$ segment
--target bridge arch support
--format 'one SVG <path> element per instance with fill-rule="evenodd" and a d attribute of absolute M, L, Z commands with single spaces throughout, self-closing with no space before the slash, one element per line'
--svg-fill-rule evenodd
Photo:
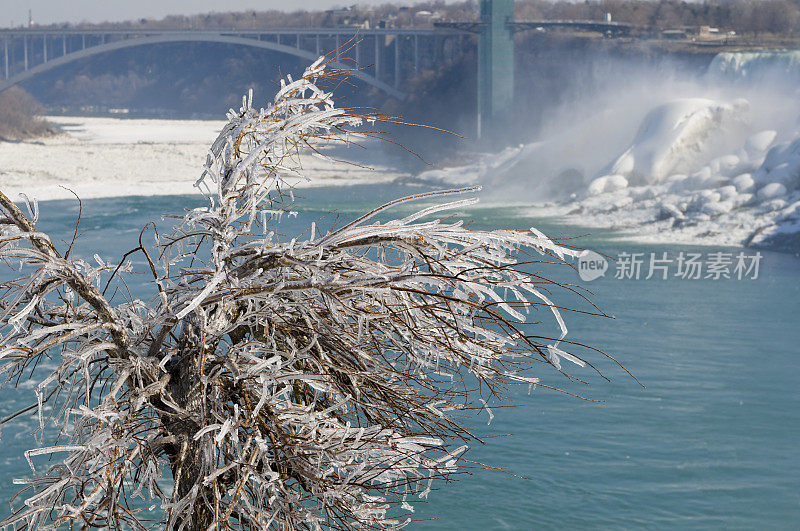
<path fill-rule="evenodd" d="M 233 35 L 227 35 L 218 33 L 194 32 L 181 32 L 172 34 L 168 33 L 126 39 L 84 48 L 39 64 L 0 82 L 0 92 L 52 69 L 65 65 L 84 58 L 122 49 L 154 44 L 182 42 L 204 42 L 230 44 L 246 46 L 280 52 L 312 62 L 319 57 L 316 53 L 299 48 L 278 43 Z M 396 88 L 360 70 L 355 70 L 338 61 L 333 61 L 330 66 L 349 71 L 349 75 L 362 81 L 398 99 L 405 99 L 405 94 Z"/>

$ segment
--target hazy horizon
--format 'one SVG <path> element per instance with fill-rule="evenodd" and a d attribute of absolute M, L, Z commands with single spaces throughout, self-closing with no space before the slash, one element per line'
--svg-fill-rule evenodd
<path fill-rule="evenodd" d="M 289 3 L 278 0 L 230 0 L 226 1 L 214 0 L 141 0 L 134 3 L 115 0 L 107 2 L 100 2 L 96 0 L 72 0 L 68 2 L 61 2 L 54 0 L 30 0 L 16 3 L 0 11 L 0 26 L 8 28 L 27 24 L 29 10 L 32 10 L 33 19 L 36 24 L 73 23 L 87 22 L 91 23 L 114 22 L 144 18 L 159 19 L 169 15 L 191 15 L 212 12 L 222 12 L 252 10 L 263 11 L 275 9 L 280 11 L 319 10 L 355 4 L 364 5 L 395 2 L 342 0 L 305 0 L 301 3 Z M 412 5 L 416 2 L 396 2 L 403 5 Z"/>

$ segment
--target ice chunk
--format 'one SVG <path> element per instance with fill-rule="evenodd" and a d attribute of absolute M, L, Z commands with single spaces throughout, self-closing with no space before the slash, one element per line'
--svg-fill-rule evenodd
<path fill-rule="evenodd" d="M 635 160 L 634 156 L 630 151 L 634 148 L 630 148 L 625 152 L 612 164 L 611 170 L 616 174 L 628 175 L 635 170 Z"/>
<path fill-rule="evenodd" d="M 733 200 L 736 208 L 746 205 L 752 201 L 753 197 L 753 193 L 741 193 Z"/>
<path fill-rule="evenodd" d="M 775 211 L 782 210 L 786 208 L 787 204 L 786 200 L 778 198 L 763 202 L 762 206 L 764 210 L 772 212 Z"/>
<path fill-rule="evenodd" d="M 728 185 L 717 189 L 717 192 L 720 196 L 720 201 L 725 201 L 730 200 L 737 196 L 738 192 L 736 187 L 732 185 Z"/>
<path fill-rule="evenodd" d="M 750 157 L 755 157 L 765 152 L 774 141 L 777 135 L 777 132 L 773 130 L 764 130 L 749 137 L 745 143 L 745 149 Z"/>
<path fill-rule="evenodd" d="M 680 220 L 685 219 L 685 215 L 679 208 L 672 204 L 667 202 L 665 202 L 658 206 L 660 207 L 659 219 L 663 219 L 674 218 Z"/>
<path fill-rule="evenodd" d="M 772 182 L 778 182 L 786 185 L 791 188 L 794 188 L 800 176 L 800 157 L 790 157 L 787 161 L 777 165 L 766 174 L 764 178 Z"/>
<path fill-rule="evenodd" d="M 726 183 L 728 179 L 712 173 L 710 168 L 707 166 L 700 170 L 681 180 L 674 180 L 670 186 L 669 191 L 673 193 L 679 193 L 696 190 L 711 189 L 716 188 Z"/>
<path fill-rule="evenodd" d="M 739 175 L 732 180 L 731 184 L 736 187 L 736 190 L 742 193 L 747 193 L 753 190 L 754 185 L 754 181 L 752 175 L 748 173 L 743 174 Z"/>
<path fill-rule="evenodd" d="M 769 184 L 768 184 L 758 190 L 757 194 L 758 198 L 762 201 L 766 201 L 782 197 L 787 194 L 787 188 L 783 184 L 774 182 Z"/>
<path fill-rule="evenodd" d="M 587 189 L 587 195 L 592 196 L 616 191 L 628 187 L 628 180 L 623 175 L 607 175 L 598 178 L 592 181 Z"/>
<path fill-rule="evenodd" d="M 640 201 L 644 200 L 655 199 L 658 197 L 658 192 L 652 187 L 638 187 L 640 188 L 631 189 L 631 194 L 632 198 L 636 201 Z"/>
<path fill-rule="evenodd" d="M 785 161 L 787 157 L 787 153 L 789 150 L 789 143 L 783 142 L 785 143 L 780 143 L 774 146 L 768 151 L 763 163 L 763 168 L 767 171 L 769 171 Z"/>
<path fill-rule="evenodd" d="M 712 156 L 730 152 L 737 147 L 732 142 L 733 134 L 745 121 L 748 103 L 742 99 L 730 104 L 701 98 L 686 98 L 671 101 L 653 108 L 644 119 L 630 147 L 607 168 L 610 172 L 622 174 L 633 184 L 658 183 L 677 171 L 692 171 Z M 739 163 L 739 158 L 730 154 L 718 161 L 718 167 L 733 168 Z"/>
<path fill-rule="evenodd" d="M 710 216 L 713 217 L 726 213 L 730 212 L 734 207 L 733 201 L 721 201 L 719 202 L 710 202 L 703 205 L 701 209 L 701 212 Z"/>
<path fill-rule="evenodd" d="M 729 154 L 717 158 L 711 161 L 708 166 L 712 174 L 720 174 L 729 175 L 733 170 L 739 166 L 740 162 L 740 158 L 734 154 Z"/>
<path fill-rule="evenodd" d="M 703 190 L 698 193 L 699 200 L 704 204 L 717 202 L 721 200 L 721 195 L 718 191 L 710 190 Z"/>

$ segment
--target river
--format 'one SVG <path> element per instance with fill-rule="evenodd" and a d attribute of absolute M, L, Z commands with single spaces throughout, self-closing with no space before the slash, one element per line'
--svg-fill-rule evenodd
<path fill-rule="evenodd" d="M 742 249 L 638 244 L 619 240 L 614 232 L 563 226 L 552 220 L 530 218 L 515 210 L 496 207 L 474 209 L 460 213 L 482 227 L 537 227 L 553 237 L 581 237 L 573 242 L 614 258 L 604 276 L 586 283 L 571 268 L 543 267 L 545 274 L 592 290 L 592 299 L 610 318 L 568 313 L 569 338 L 598 347 L 615 357 L 644 384 L 644 388 L 612 362 L 594 357 L 611 383 L 580 370 L 572 372 L 588 378 L 590 386 L 570 382 L 551 370 L 538 370 L 544 382 L 600 402 L 590 402 L 543 388 L 513 391 L 510 402 L 521 407 L 495 408 L 490 425 L 485 411 L 468 420 L 471 428 L 487 437 L 485 445 L 474 445 L 467 457 L 507 471 L 474 469 L 454 484 L 440 484 L 427 500 L 416 504 L 414 529 L 717 528 L 795 528 L 800 518 L 800 399 L 798 388 L 800 329 L 800 258 L 762 250 L 757 279 L 752 270 L 741 279 L 682 279 L 672 261 L 665 281 L 660 272 L 645 280 L 649 255 L 675 257 L 682 253 L 700 253 L 707 264 L 709 253 L 722 252 L 735 256 Z M 110 259 L 135 246 L 140 228 L 149 220 L 199 204 L 196 196 L 133 197 L 84 200 L 82 226 L 87 231 L 76 251 L 89 258 L 95 252 Z M 382 201 L 420 189 L 386 184 L 311 188 L 298 194 L 299 217 L 285 219 L 285 231 L 291 234 L 329 210 L 351 216 Z M 16 488 L 10 480 L 27 472 L 23 450 L 30 447 L 34 416 L 4 427 L 0 457 L 4 477 L 0 484 L 0 499 L 8 500 Z M 69 240 L 77 210 L 76 201 L 43 201 L 39 228 L 51 233 L 55 241 Z M 20 389 L 1 391 L 0 416 L 33 402 L 33 382 L 22 382 Z M 642 255 L 645 265 L 639 278 L 616 278 L 624 253 Z M 568 306 L 579 302 L 563 292 L 553 296 Z M 142 297 L 153 292 L 146 281 L 133 290 Z"/>

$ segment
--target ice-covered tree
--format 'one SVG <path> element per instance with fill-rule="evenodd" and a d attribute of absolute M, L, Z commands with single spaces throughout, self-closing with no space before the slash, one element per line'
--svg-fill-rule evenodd
<path fill-rule="evenodd" d="M 248 96 L 211 147 L 199 185 L 208 203 L 178 219 L 171 233 L 157 233 L 154 244 L 138 246 L 154 291 L 151 301 L 124 296 L 124 279 L 135 271 L 127 255 L 120 263 L 81 259 L 36 229 L 38 209 L 29 203 L 27 214 L 1 192 L 0 258 L 11 267 L 0 287 L 0 371 L 6 387 L 34 377 L 36 403 L 18 414 L 39 414 L 39 445 L 25 452 L 31 471 L 11 513 L 0 526 L 35 529 L 63 526 L 143 529 L 151 525 L 142 509 L 161 506 L 164 520 L 156 527 L 172 529 L 394 528 L 405 524 L 414 501 L 427 495 L 433 482 L 457 472 L 473 435 L 462 426 L 464 411 L 513 384 L 536 385 L 539 377 L 527 373 L 536 360 L 559 369 L 562 358 L 583 366 L 585 361 L 558 348 L 567 330 L 556 306 L 546 295 L 553 284 L 518 265 L 520 251 L 557 261 L 574 254 L 536 231 L 472 230 L 457 220 L 436 218 L 442 212 L 474 203 L 471 197 L 431 205 L 440 196 L 472 193 L 474 189 L 424 193 L 389 203 L 343 225 L 320 231 L 313 222 L 304 234 L 290 239 L 269 230 L 295 207 L 285 178 L 303 174 L 298 155 L 323 144 L 357 142 L 364 117 L 335 106 L 331 94 L 318 87 L 329 74 L 321 58 L 296 81 L 288 77 L 269 106 L 257 110 Z M 558 338 L 533 337 L 524 324 L 531 309 L 546 311 L 562 330 Z M 426 200 L 417 212 L 387 221 L 387 211 L 398 204 Z"/>

